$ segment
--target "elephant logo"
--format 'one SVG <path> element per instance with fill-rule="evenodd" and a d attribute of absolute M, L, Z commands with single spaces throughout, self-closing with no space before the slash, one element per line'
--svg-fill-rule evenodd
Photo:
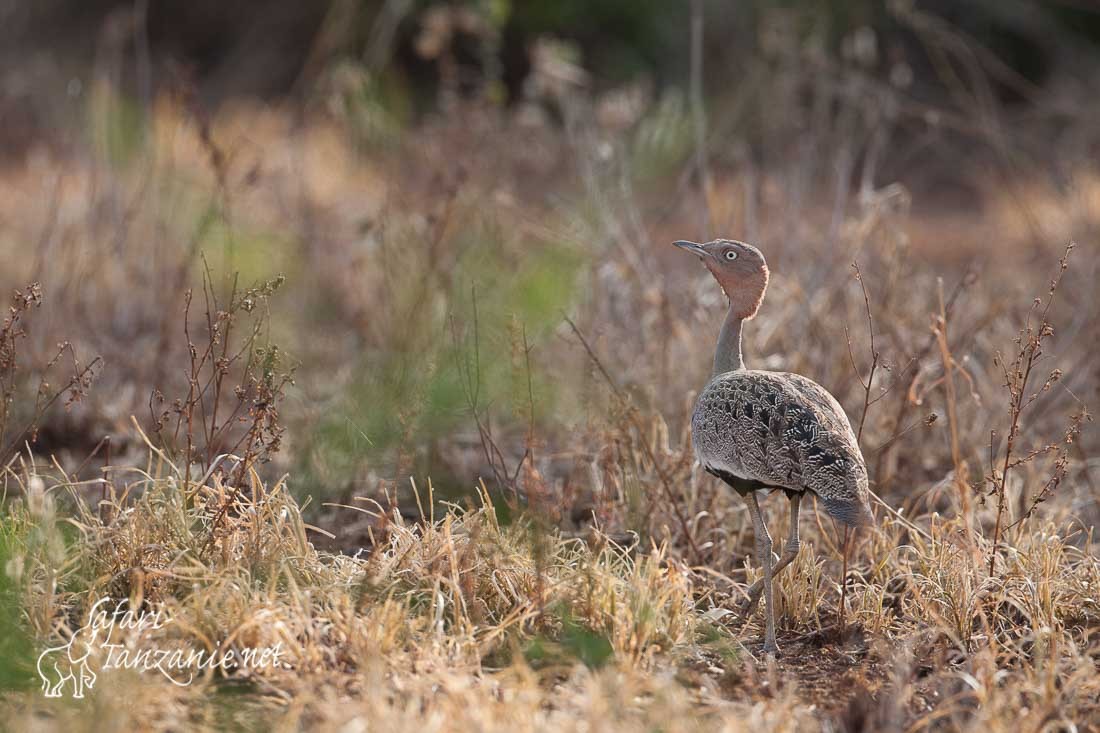
<path fill-rule="evenodd" d="M 47 698 L 60 698 L 67 683 L 71 683 L 73 698 L 83 698 L 85 690 L 90 689 L 98 679 L 89 662 L 91 655 L 110 639 L 109 627 L 89 620 L 89 623 L 76 630 L 65 644 L 49 647 L 42 651 L 37 660 L 37 670 L 42 682 L 42 691 Z M 100 639 L 100 634 L 107 628 L 107 638 Z M 93 608 L 93 612 L 99 609 L 99 602 Z"/>

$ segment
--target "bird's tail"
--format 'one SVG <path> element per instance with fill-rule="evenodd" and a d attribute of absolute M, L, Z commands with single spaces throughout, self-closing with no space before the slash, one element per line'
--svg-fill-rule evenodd
<path fill-rule="evenodd" d="M 829 515 L 841 522 L 853 527 L 873 525 L 876 521 L 867 500 L 853 497 L 849 498 L 823 499 L 822 501 Z"/>

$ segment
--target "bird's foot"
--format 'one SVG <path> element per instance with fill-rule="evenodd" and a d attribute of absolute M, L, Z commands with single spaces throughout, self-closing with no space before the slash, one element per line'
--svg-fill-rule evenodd
<path fill-rule="evenodd" d="M 768 656 L 776 657 L 780 655 L 780 651 L 776 642 L 773 638 L 772 640 L 766 640 L 763 646 L 763 653 Z"/>

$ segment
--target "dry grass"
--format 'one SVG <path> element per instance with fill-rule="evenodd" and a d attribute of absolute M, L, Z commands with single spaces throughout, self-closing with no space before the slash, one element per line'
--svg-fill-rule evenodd
<path fill-rule="evenodd" d="M 1006 553 L 1000 578 L 987 577 L 984 559 L 989 547 L 968 548 L 959 521 L 886 521 L 855 554 L 867 560 L 853 566 L 851 624 L 860 631 L 838 638 L 823 607 L 835 589 L 809 547 L 779 584 L 787 651 L 777 665 L 755 657 L 758 628 L 725 627 L 712 578 L 671 558 L 663 547 L 631 552 L 597 536 L 596 546 L 536 532 L 528 522 L 501 528 L 486 495 L 480 508 L 409 523 L 395 511 L 387 517 L 386 538 L 364 559 L 318 552 L 307 541 L 308 528 L 282 483 L 263 488 L 254 474 L 254 497 L 239 500 L 236 519 L 207 542 L 223 489 L 217 481 L 196 488 L 194 508 L 185 507 L 182 471 L 158 459 L 123 483 L 134 498 L 101 502 L 99 516 L 84 508 L 71 520 L 80 537 L 66 542 L 56 504 L 68 488 L 31 472 L 5 520 L 8 571 L 34 634 L 46 638 L 83 624 L 88 600 L 106 595 L 161 609 L 173 621 L 163 630 L 122 635 L 139 648 L 200 647 L 226 637 L 242 648 L 284 644 L 288 667 L 208 676 L 180 689 L 153 673 L 106 670 L 82 703 L 46 701 L 37 690 L 7 696 L 5 717 L 15 729 L 36 729 L 48 721 L 59 729 L 225 727 L 338 730 L 371 728 L 383 721 L 395 730 L 520 729 L 819 729 L 833 719 L 848 727 L 983 730 L 1079 726 L 1095 720 L 1097 694 L 1095 627 L 1100 610 L 1100 565 L 1089 537 L 1076 547 L 1051 524 L 1038 527 Z"/>

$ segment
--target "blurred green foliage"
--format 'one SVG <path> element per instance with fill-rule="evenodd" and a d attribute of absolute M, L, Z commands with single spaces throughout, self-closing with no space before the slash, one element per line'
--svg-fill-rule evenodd
<path fill-rule="evenodd" d="M 634 171 L 640 181 L 657 180 L 674 173 L 692 152 L 694 140 L 688 109 L 682 94 L 676 91 L 671 91 L 662 96 L 653 110 L 639 122 L 634 137 L 631 155 Z"/>
<path fill-rule="evenodd" d="M 140 153 L 146 140 L 146 121 L 144 108 L 136 100 L 107 84 L 97 83 L 92 86 L 87 109 L 90 134 L 94 148 L 103 160 L 114 165 L 123 166 L 133 161 L 134 157 Z"/>
<path fill-rule="evenodd" d="M 439 497 L 467 494 L 471 486 L 454 484 L 432 450 L 434 445 L 457 430 L 470 428 L 472 401 L 481 414 L 491 410 L 494 425 L 526 425 L 532 409 L 545 415 L 541 407 L 553 403 L 555 416 L 566 414 L 565 401 L 553 376 L 540 367 L 537 352 L 546 345 L 562 314 L 577 297 L 577 281 L 584 259 L 566 245 L 517 247 L 492 227 L 482 227 L 475 233 L 460 236 L 454 244 L 460 255 L 446 273 L 432 272 L 433 264 L 421 261 L 424 248 L 398 247 L 417 265 L 393 264 L 387 274 L 392 301 L 382 331 L 389 334 L 381 348 L 367 349 L 355 369 L 355 377 L 336 407 L 323 418 L 311 442 L 303 491 L 324 493 L 372 468 L 382 475 L 392 475 L 395 469 L 413 470 L 416 475 L 431 475 Z M 536 356 L 528 360 L 524 354 L 524 338 Z"/>
<path fill-rule="evenodd" d="M 362 65 L 341 60 L 331 72 L 334 91 L 329 103 L 330 109 L 345 123 L 354 140 L 362 150 L 383 149 L 396 143 L 401 133 L 413 116 L 416 90 L 409 87 L 400 76 L 389 69 L 373 74 L 367 72 Z"/>
<path fill-rule="evenodd" d="M 559 604 L 547 609 L 548 615 L 559 618 L 561 627 L 557 634 L 536 636 L 526 643 L 523 650 L 524 656 L 528 663 L 537 668 L 558 664 L 569 664 L 577 660 L 593 669 L 598 669 L 612 659 L 614 652 L 613 646 L 607 636 L 589 628 L 575 618 L 569 609 Z"/>
<path fill-rule="evenodd" d="M 13 517 L 6 503 L 0 510 L 0 691 L 23 690 L 30 689 L 39 684 L 35 666 L 37 651 L 35 643 L 24 618 L 22 608 L 22 576 L 25 565 L 25 524 Z"/>
<path fill-rule="evenodd" d="M 231 274 L 241 283 L 259 283 L 268 281 L 283 273 L 294 272 L 298 270 L 300 250 L 292 236 L 288 234 L 253 226 L 243 221 L 228 221 L 217 206 L 211 204 L 204 213 L 197 240 L 199 249 L 215 273 Z M 196 260 L 196 266 L 193 277 L 196 282 L 201 283 L 202 273 L 202 258 Z"/>

